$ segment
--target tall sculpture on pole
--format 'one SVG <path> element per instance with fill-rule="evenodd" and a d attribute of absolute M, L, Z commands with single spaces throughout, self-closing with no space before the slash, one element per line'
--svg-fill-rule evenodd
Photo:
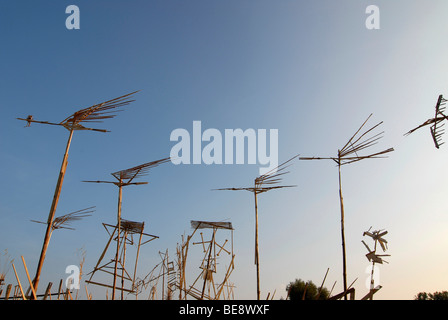
<path fill-rule="evenodd" d="M 159 165 L 160 164 L 170 161 L 170 158 L 164 158 L 162 159 L 146 163 L 127 169 L 112 173 L 112 176 L 118 181 L 84 181 L 82 182 L 103 183 L 107 183 L 116 185 L 119 189 L 118 201 L 117 220 L 117 227 L 116 227 L 118 236 L 117 241 L 115 260 L 114 273 L 113 283 L 112 300 L 116 299 L 115 298 L 115 294 L 117 273 L 117 268 L 119 260 L 119 254 L 121 246 L 120 236 L 121 232 L 121 226 L 122 220 L 121 216 L 122 198 L 122 187 L 132 185 L 140 185 L 149 183 L 147 182 L 138 182 L 134 180 L 148 173 L 150 169 Z"/>
<path fill-rule="evenodd" d="M 342 192 L 341 171 L 342 165 L 350 164 L 364 159 L 383 158 L 385 154 L 386 154 L 395 150 L 391 148 L 378 152 L 365 155 L 358 155 L 359 152 L 372 146 L 378 142 L 382 137 L 383 132 L 374 135 L 368 138 L 364 137 L 383 123 L 381 122 L 361 133 L 360 132 L 372 115 L 371 113 L 367 119 L 356 132 L 338 152 L 337 157 L 300 157 L 299 160 L 331 160 L 335 161 L 338 167 L 339 179 L 339 196 L 340 200 L 341 222 L 342 253 L 343 259 L 343 278 L 344 292 L 348 291 L 347 282 L 345 238 L 344 223 L 344 208 Z M 346 296 L 344 296 L 345 300 Z"/>
<path fill-rule="evenodd" d="M 255 179 L 254 183 L 254 187 L 233 188 L 229 188 L 213 189 L 216 190 L 225 190 L 238 191 L 243 190 L 251 192 L 254 194 L 255 208 L 255 263 L 256 267 L 257 287 L 257 300 L 260 300 L 260 281 L 259 258 L 258 233 L 258 204 L 257 195 L 274 189 L 279 189 L 289 187 L 296 187 L 292 185 L 285 186 L 277 185 L 282 180 L 281 176 L 289 172 L 283 171 L 290 165 L 286 165 L 299 155 L 296 155 L 290 159 L 265 174 L 260 176 Z"/>
<path fill-rule="evenodd" d="M 445 109 L 446 109 L 445 105 L 448 100 L 443 98 L 443 95 L 439 95 L 435 108 L 435 117 L 427 120 L 422 124 L 411 130 L 404 135 L 408 135 L 419 129 L 428 125 L 431 125 L 430 130 L 431 135 L 433 139 L 435 146 L 438 149 L 445 143 L 441 141 L 441 137 L 443 134 L 445 129 L 442 127 L 445 125 L 444 120 L 448 120 L 448 116 L 444 114 Z"/>
<path fill-rule="evenodd" d="M 59 199 L 64 178 L 68 162 L 68 154 L 74 131 L 77 130 L 88 130 L 100 132 L 109 132 L 104 129 L 89 128 L 84 126 L 83 123 L 102 122 L 102 120 L 115 117 L 115 109 L 130 104 L 133 100 L 129 100 L 130 97 L 138 91 L 136 91 L 117 98 L 97 104 L 87 108 L 79 110 L 59 123 L 54 123 L 46 121 L 35 121 L 31 115 L 26 118 L 16 118 L 19 120 L 27 121 L 27 128 L 33 123 L 37 123 L 50 125 L 61 126 L 69 130 L 69 134 L 56 186 L 50 210 L 47 221 L 47 226 L 42 248 L 36 272 L 33 283 L 35 291 L 37 291 L 41 273 L 53 228 L 53 222 Z"/>

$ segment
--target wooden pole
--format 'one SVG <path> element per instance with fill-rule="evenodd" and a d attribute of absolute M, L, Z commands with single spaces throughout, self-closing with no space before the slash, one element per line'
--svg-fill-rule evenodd
<path fill-rule="evenodd" d="M 124 287 L 124 280 L 125 266 L 126 260 L 125 262 L 126 256 L 126 244 L 127 236 L 127 232 L 125 229 L 123 239 L 122 262 L 122 266 L 121 283 L 121 289 L 125 288 Z M 124 292 L 125 291 L 121 290 L 121 300 L 124 300 Z"/>
<path fill-rule="evenodd" d="M 24 294 L 23 289 L 21 285 L 20 280 L 16 271 L 14 264 L 12 262 L 12 266 L 14 270 L 15 276 L 19 286 L 20 290 L 23 300 L 27 300 Z"/>
<path fill-rule="evenodd" d="M 376 261 L 372 260 L 372 269 L 371 274 L 370 291 L 371 295 L 370 296 L 370 300 L 373 300 L 374 286 L 374 270 L 375 262 Z M 377 240 L 375 240 L 374 245 L 374 252 L 376 253 L 377 244 Z"/>
<path fill-rule="evenodd" d="M 217 229 L 213 228 L 212 238 L 210 242 L 208 256 L 207 263 L 205 271 L 204 281 L 202 290 L 201 299 L 202 300 L 204 296 L 205 289 L 207 280 L 208 280 L 209 274 L 210 261 L 213 248 L 215 240 L 215 236 L 216 230 Z"/>
<path fill-rule="evenodd" d="M 139 255 L 143 233 L 144 228 L 144 224 L 143 222 L 142 230 L 140 234 L 139 239 L 137 250 L 135 263 L 134 272 L 132 283 L 132 289 L 134 289 L 136 273 L 137 273 L 137 267 Z M 136 289 L 136 298 L 137 300 L 138 293 Z"/>
<path fill-rule="evenodd" d="M 30 286 L 32 293 L 34 301 L 35 300 L 37 299 L 36 294 L 35 287 L 34 289 L 33 284 L 29 275 L 29 274 L 24 257 L 22 255 L 21 257 L 26 273 Z"/>
<path fill-rule="evenodd" d="M 260 286 L 259 267 L 259 258 L 258 239 L 258 213 L 257 198 L 257 194 L 256 187 L 254 191 L 255 203 L 255 262 L 256 266 L 257 286 L 257 300 L 260 300 Z"/>
<path fill-rule="evenodd" d="M 72 127 L 67 143 L 66 148 L 61 167 L 58 179 L 55 190 L 53 199 L 48 218 L 47 223 L 47 227 L 41 252 L 36 273 L 34 280 L 34 289 L 37 291 L 38 286 L 43 265 L 48 247 L 52 231 L 54 218 L 59 199 L 64 178 L 68 161 L 68 154 L 73 134 L 74 129 Z"/>
<path fill-rule="evenodd" d="M 10 293 L 12 288 L 12 284 L 8 284 L 7 289 L 6 287 L 5 300 L 8 300 L 9 298 Z"/>
<path fill-rule="evenodd" d="M 343 264 L 343 278 L 344 292 L 348 291 L 347 290 L 347 285 L 346 264 L 346 253 L 345 242 L 344 221 L 344 209 L 342 192 L 341 177 L 341 160 L 340 156 L 338 160 L 339 182 L 339 195 L 340 199 L 341 219 L 341 232 L 342 242 Z M 344 296 L 344 300 L 348 300 L 346 296 Z"/>
<path fill-rule="evenodd" d="M 61 292 L 63 282 L 62 278 L 59 283 L 58 291 L 58 295 L 57 300 L 61 299 L 60 298 Z"/>
<path fill-rule="evenodd" d="M 114 272 L 113 286 L 112 295 L 112 300 L 115 300 L 116 279 L 117 275 L 117 265 L 119 257 L 120 241 L 121 218 L 122 197 L 122 179 L 120 179 L 119 190 L 118 204 L 117 221 L 118 221 L 117 226 L 118 230 L 117 239 L 117 244 L 115 261 Z"/>
<path fill-rule="evenodd" d="M 47 288 L 44 295 L 43 300 L 46 300 L 48 296 L 49 298 L 50 296 L 50 301 L 51 299 L 51 291 L 50 291 L 52 286 L 52 282 L 49 282 L 47 286 Z"/>

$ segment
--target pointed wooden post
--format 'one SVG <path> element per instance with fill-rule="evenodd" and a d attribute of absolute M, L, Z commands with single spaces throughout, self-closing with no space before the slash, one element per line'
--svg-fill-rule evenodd
<path fill-rule="evenodd" d="M 366 159 L 383 158 L 385 154 L 395 150 L 391 148 L 379 152 L 366 155 L 358 155 L 359 152 L 376 144 L 378 140 L 382 138 L 383 132 L 372 136 L 368 138 L 363 138 L 368 134 L 378 127 L 382 122 L 379 123 L 367 130 L 361 133 L 360 132 L 372 115 L 371 113 L 361 126 L 356 132 L 340 150 L 338 150 L 338 157 L 300 157 L 299 160 L 332 160 L 336 162 L 338 166 L 339 184 L 340 212 L 341 210 L 341 231 L 342 245 L 343 267 L 343 271 L 344 299 L 347 300 L 347 295 L 349 288 L 347 284 L 346 247 L 345 246 L 344 213 L 344 208 L 342 192 L 341 170 L 341 166 Z"/>
<path fill-rule="evenodd" d="M 256 268 L 257 288 L 257 300 L 260 300 L 260 288 L 259 259 L 259 255 L 258 234 L 258 210 L 257 197 L 257 193 L 258 192 L 254 191 L 255 205 L 255 262 Z"/>
<path fill-rule="evenodd" d="M 23 291 L 23 289 L 19 278 L 17 272 L 15 268 L 14 263 L 12 263 L 12 265 L 18 285 L 19 286 L 22 297 L 23 300 L 27 300 Z"/>
<path fill-rule="evenodd" d="M 338 161 L 339 185 L 340 211 L 341 209 L 341 233 L 342 243 L 343 265 L 343 279 L 344 293 L 347 289 L 347 276 L 346 257 L 345 238 L 344 217 L 344 208 L 342 192 L 341 173 L 341 159 L 339 154 Z M 344 296 L 344 300 L 348 300 L 346 296 Z M 340 154 L 340 152 L 338 149 L 338 153 Z"/>
<path fill-rule="evenodd" d="M 70 131 L 69 137 L 67 143 L 66 148 L 61 166 L 59 175 L 54 194 L 53 199 L 48 218 L 47 223 L 47 227 L 39 260 L 36 272 L 33 283 L 34 283 L 34 289 L 37 291 L 38 286 L 43 265 L 48 247 L 50 241 L 54 218 L 59 199 L 64 178 L 68 162 L 68 154 L 74 130 L 73 127 Z"/>
<path fill-rule="evenodd" d="M 112 296 L 112 300 L 115 300 L 116 279 L 117 275 L 117 267 L 119 256 L 120 242 L 121 222 L 121 218 L 122 198 L 122 180 L 121 178 L 118 186 L 119 186 L 118 206 L 117 215 L 117 231 L 118 229 L 117 237 L 116 258 L 115 256 L 114 274 L 113 285 Z"/>

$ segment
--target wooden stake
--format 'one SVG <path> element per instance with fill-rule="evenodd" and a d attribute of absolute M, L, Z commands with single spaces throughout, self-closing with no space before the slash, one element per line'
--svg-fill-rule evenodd
<path fill-rule="evenodd" d="M 341 219 L 341 234 L 342 242 L 343 264 L 343 277 L 344 293 L 347 289 L 347 281 L 346 260 L 346 254 L 345 241 L 344 220 L 344 209 L 342 192 L 341 179 L 341 170 L 340 157 L 339 159 L 338 167 L 339 177 L 339 195 L 340 199 Z M 344 296 L 344 300 L 348 300 L 346 296 Z"/>
<path fill-rule="evenodd" d="M 8 284 L 5 295 L 5 300 L 8 300 L 9 298 L 10 293 L 12 288 L 12 284 Z"/>
<path fill-rule="evenodd" d="M 43 298 L 43 300 L 46 300 L 49 295 L 50 299 L 51 301 L 51 293 L 50 291 L 52 286 L 52 282 L 49 282 Z"/>
<path fill-rule="evenodd" d="M 12 263 L 12 267 L 13 267 L 16 279 L 18 283 L 18 287 L 19 286 L 22 297 L 23 300 L 27 300 L 24 294 L 22 286 L 20 282 L 20 280 L 17 273 L 15 268 L 14 263 Z"/>
<path fill-rule="evenodd" d="M 28 270 L 26 265 L 25 260 L 23 256 L 21 256 L 26 273 L 30 286 L 33 296 L 34 301 L 35 300 L 37 299 L 36 294 L 36 292 L 33 286 L 33 284 L 30 278 Z"/>
<path fill-rule="evenodd" d="M 68 139 L 59 175 L 54 194 L 53 200 L 47 222 L 47 227 L 40 256 L 36 273 L 34 280 L 34 289 L 37 291 L 38 286 L 43 265 L 53 229 L 53 222 L 61 191 L 62 186 L 68 162 L 68 154 L 73 134 L 74 129 L 72 128 Z"/>
<path fill-rule="evenodd" d="M 258 192 L 254 191 L 255 203 L 255 261 L 256 267 L 257 287 L 257 300 L 260 300 L 260 283 L 259 264 L 259 257 L 258 236 L 258 212 L 257 197 L 257 193 Z"/>
<path fill-rule="evenodd" d="M 61 292 L 63 281 L 61 278 L 59 285 L 58 292 L 58 296 L 57 301 L 58 299 L 59 301 Z"/>
<path fill-rule="evenodd" d="M 112 295 L 112 300 L 115 300 L 116 279 L 117 275 L 117 265 L 119 257 L 120 239 L 121 218 L 122 197 L 122 179 L 120 179 L 119 190 L 118 204 L 117 219 L 118 220 L 117 225 L 118 230 L 117 237 L 117 244 L 115 261 L 114 272 L 113 286 Z"/>

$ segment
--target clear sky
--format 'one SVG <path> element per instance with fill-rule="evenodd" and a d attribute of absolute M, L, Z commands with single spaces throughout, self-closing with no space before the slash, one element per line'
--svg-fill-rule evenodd
<path fill-rule="evenodd" d="M 423 1 L 362 1 L 236 0 L 214 1 L 146 0 L 120 1 L 4 1 L 0 1 L 0 108 L 0 164 L 3 182 L 0 186 L 0 250 L 7 249 L 25 282 L 20 256 L 24 256 L 32 274 L 36 268 L 46 227 L 29 220 L 46 221 L 68 133 L 64 128 L 35 124 L 28 128 L 14 118 L 32 114 L 36 120 L 59 122 L 80 109 L 140 89 L 135 101 L 116 117 L 98 125 L 111 133 L 75 132 L 71 146 L 68 167 L 56 216 L 95 205 L 95 214 L 73 224 L 76 230 L 56 230 L 52 235 L 39 290 L 66 277 L 65 266 L 79 263 L 79 248 L 86 250 L 85 272 L 91 272 L 108 238 L 101 223 L 116 223 L 117 187 L 85 183 L 81 180 L 111 180 L 110 173 L 169 156 L 173 144 L 169 134 L 178 127 L 192 132 L 193 120 L 201 121 L 203 129 L 278 129 L 278 156 L 280 163 L 296 154 L 303 156 L 334 156 L 371 112 L 370 126 L 383 120 L 384 138 L 371 151 L 395 148 L 387 159 L 367 160 L 343 167 L 342 178 L 345 207 L 348 283 L 355 281 L 357 299 L 368 292 L 365 282 L 369 277 L 363 233 L 370 228 L 388 230 L 388 263 L 379 267 L 381 288 L 377 299 L 411 299 L 419 292 L 447 291 L 448 229 L 446 170 L 448 147 L 434 148 L 428 127 L 404 138 L 403 134 L 433 116 L 438 94 L 448 95 L 448 41 L 447 2 L 443 0 Z M 143 276 L 160 261 L 158 252 L 168 250 L 173 258 L 182 234 L 191 233 L 190 220 L 231 221 L 234 227 L 235 270 L 231 277 L 237 299 L 256 299 L 254 252 L 254 196 L 248 192 L 210 191 L 215 188 L 252 186 L 260 165 L 174 165 L 170 163 L 156 168 L 144 179 L 150 184 L 123 189 L 123 219 L 145 222 L 145 231 L 160 237 L 144 247 L 138 269 Z M 298 187 L 272 191 L 259 196 L 261 297 L 276 291 L 275 298 L 286 297 L 285 285 L 298 278 L 319 284 L 330 267 L 325 285 L 329 288 L 337 281 L 333 293 L 342 292 L 342 264 L 337 166 L 331 161 L 295 161 L 283 182 Z M 67 30 L 65 8 L 73 4 L 80 8 L 80 30 Z M 366 8 L 374 3 L 380 10 L 380 30 L 366 29 Z M 95 298 L 103 298 L 105 293 L 91 286 Z M 7 274 L 7 283 L 16 283 L 12 269 Z"/>

